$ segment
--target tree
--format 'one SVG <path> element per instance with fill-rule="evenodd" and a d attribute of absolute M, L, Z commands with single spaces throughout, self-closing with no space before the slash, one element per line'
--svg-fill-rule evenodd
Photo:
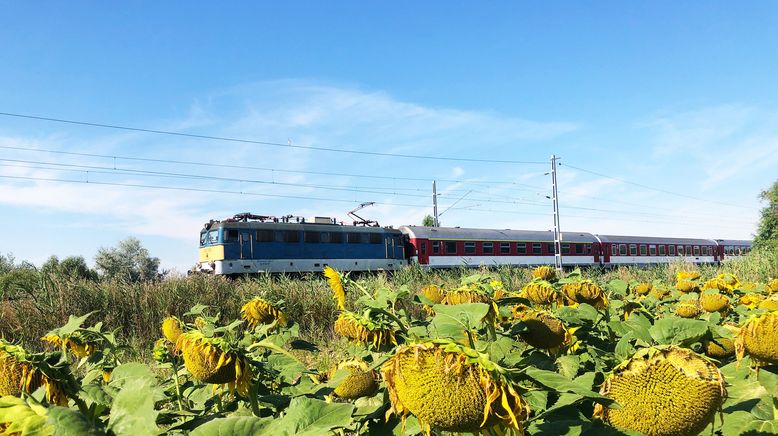
<path fill-rule="evenodd" d="M 85 260 L 82 256 L 70 256 L 60 261 L 57 256 L 53 255 L 46 260 L 41 267 L 41 272 L 47 274 L 52 274 L 88 280 L 97 280 L 98 277 L 97 272 L 88 267 Z"/>
<path fill-rule="evenodd" d="M 428 215 L 425 216 L 422 222 L 422 226 L 425 226 L 430 227 L 434 226 L 434 217 L 428 214 Z"/>
<path fill-rule="evenodd" d="M 159 258 L 151 257 L 147 249 L 143 247 L 137 238 L 130 237 L 119 242 L 118 247 L 106 249 L 101 247 L 95 257 L 95 266 L 101 277 L 109 279 L 117 279 L 132 282 L 156 280 L 159 276 Z"/>
<path fill-rule="evenodd" d="M 757 248 L 778 249 L 778 179 L 769 189 L 760 193 L 760 199 L 768 202 L 767 206 L 762 209 L 760 221 L 754 241 L 754 246 Z"/>

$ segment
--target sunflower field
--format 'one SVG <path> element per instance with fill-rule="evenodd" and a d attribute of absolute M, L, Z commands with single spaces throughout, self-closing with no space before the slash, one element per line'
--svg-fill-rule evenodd
<path fill-rule="evenodd" d="M 239 317 L 222 316 L 220 308 L 197 304 L 186 313 L 167 316 L 158 327 L 158 337 L 148 359 L 128 359 L 127 344 L 101 322 L 89 324 L 95 313 L 71 316 L 66 324 L 50 331 L 34 343 L 0 340 L 0 435 L 132 435 L 173 434 L 210 435 L 435 434 L 534 435 L 697 435 L 778 435 L 778 279 L 747 283 L 731 273 L 705 274 L 695 270 L 678 270 L 673 280 L 591 279 L 576 270 L 559 277 L 553 268 L 539 266 L 519 284 L 489 269 L 465 275 L 455 284 L 439 282 L 382 285 L 326 268 L 324 273 L 336 311 L 332 319 L 316 319 L 317 323 L 332 325 L 341 347 L 325 360 L 322 348 L 332 344 L 316 344 L 300 335 L 300 323 L 287 310 L 291 304 L 261 291 L 241 304 Z"/>

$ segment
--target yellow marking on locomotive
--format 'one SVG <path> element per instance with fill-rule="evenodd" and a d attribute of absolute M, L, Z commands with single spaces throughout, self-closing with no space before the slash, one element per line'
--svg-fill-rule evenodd
<path fill-rule="evenodd" d="M 224 260 L 224 246 L 222 245 L 213 246 L 200 248 L 199 253 L 199 262 L 206 262 L 220 260 Z"/>

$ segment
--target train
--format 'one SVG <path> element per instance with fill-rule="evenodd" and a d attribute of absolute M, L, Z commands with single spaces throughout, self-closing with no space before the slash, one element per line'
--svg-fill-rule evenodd
<path fill-rule="evenodd" d="M 394 271 L 414 263 L 424 268 L 449 268 L 510 265 L 515 266 L 555 265 L 555 247 L 553 231 L 413 226 L 383 227 L 372 221 L 347 224 L 328 217 L 301 218 L 289 215 L 280 217 L 242 213 L 222 220 L 209 220 L 200 232 L 199 258 L 196 271 L 221 275 L 238 275 L 267 272 L 274 273 L 320 272 L 327 266 L 343 271 Z M 608 267 L 624 265 L 655 265 L 682 259 L 692 263 L 718 263 L 743 256 L 751 250 L 752 243 L 748 240 L 683 238 L 593 234 L 586 232 L 566 232 L 562 233 L 560 252 L 563 267 L 590 266 Z"/>

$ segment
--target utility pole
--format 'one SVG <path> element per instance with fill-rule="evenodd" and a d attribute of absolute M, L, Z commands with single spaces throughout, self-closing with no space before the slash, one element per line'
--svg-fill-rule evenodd
<path fill-rule="evenodd" d="M 433 226 L 435 227 L 439 227 L 438 210 L 437 199 L 436 186 L 436 182 L 437 181 L 433 180 L 432 185 L 432 193 L 433 201 L 434 213 Z"/>
<path fill-rule="evenodd" d="M 552 199 L 554 215 L 554 241 L 555 263 L 555 267 L 560 273 L 562 270 L 561 243 L 562 234 L 561 234 L 559 210 L 558 200 L 557 185 L 556 162 L 558 159 L 555 155 L 551 155 L 551 162 L 552 192 Z"/>

